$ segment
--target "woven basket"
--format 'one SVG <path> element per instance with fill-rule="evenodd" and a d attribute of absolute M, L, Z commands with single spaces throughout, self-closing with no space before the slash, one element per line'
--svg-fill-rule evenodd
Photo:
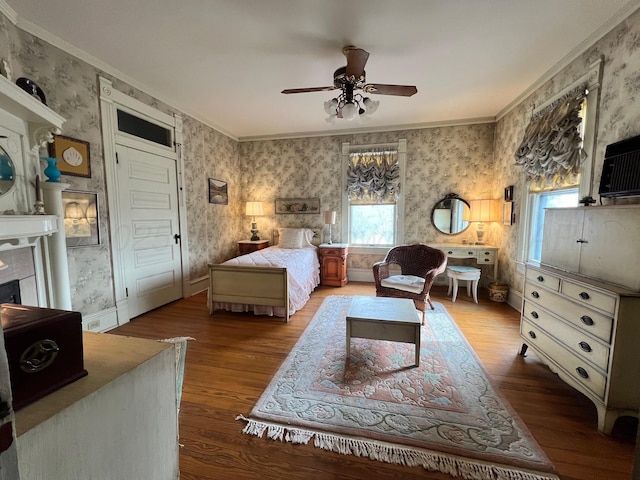
<path fill-rule="evenodd" d="M 507 284 L 493 283 L 488 284 L 489 297 L 491 301 L 500 302 L 506 302 L 508 297 L 509 286 Z"/>

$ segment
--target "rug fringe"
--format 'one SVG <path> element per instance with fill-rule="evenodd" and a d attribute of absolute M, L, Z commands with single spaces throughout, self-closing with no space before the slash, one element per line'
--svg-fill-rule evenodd
<path fill-rule="evenodd" d="M 266 433 L 269 439 L 284 441 L 296 444 L 306 444 L 314 437 L 314 446 L 326 450 L 346 455 L 353 455 L 383 462 L 411 466 L 421 466 L 427 470 L 445 473 L 455 477 L 459 476 L 466 480 L 559 480 L 558 476 L 551 474 L 547 475 L 519 470 L 514 470 L 494 465 L 442 453 L 399 446 L 371 440 L 352 438 L 326 433 L 279 425 L 247 418 L 239 414 L 235 419 L 247 422 L 242 433 L 256 436 L 260 438 Z"/>

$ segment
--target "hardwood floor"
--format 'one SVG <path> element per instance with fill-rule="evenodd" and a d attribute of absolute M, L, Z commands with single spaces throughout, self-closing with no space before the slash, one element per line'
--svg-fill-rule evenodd
<path fill-rule="evenodd" d="M 327 295 L 375 295 L 373 283 L 352 283 L 343 288 L 319 287 L 305 307 L 294 315 L 288 324 L 276 318 L 218 312 L 209 317 L 205 293 L 173 303 L 144 315 L 109 333 L 155 339 L 178 336 L 190 336 L 196 338 L 188 346 L 180 418 L 180 467 L 182 480 L 246 479 L 451 479 L 448 475 L 427 472 L 421 468 L 392 465 L 353 456 L 346 456 L 318 449 L 310 445 L 295 445 L 242 434 L 244 423 L 235 419 L 239 413 L 246 416 Z M 610 438 L 597 432 L 595 407 L 588 399 L 565 384 L 530 352 L 525 358 L 517 355 L 520 345 L 518 312 L 507 305 L 489 301 L 485 291 L 481 289 L 479 305 L 474 304 L 462 291 L 454 304 L 445 297 L 446 289 L 435 287 L 432 294 L 433 299 L 444 304 L 482 361 L 494 384 L 519 414 L 554 465 L 563 480 L 626 480 L 631 478 L 637 420 L 627 417 L 619 419 Z"/>

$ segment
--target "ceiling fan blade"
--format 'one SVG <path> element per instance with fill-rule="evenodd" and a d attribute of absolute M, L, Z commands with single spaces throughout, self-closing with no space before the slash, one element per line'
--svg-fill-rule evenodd
<path fill-rule="evenodd" d="M 325 87 L 316 87 L 306 88 L 286 89 L 281 92 L 281 93 L 285 94 L 302 93 L 310 92 L 327 91 L 335 90 L 337 88 L 334 86 L 327 86 Z"/>
<path fill-rule="evenodd" d="M 417 93 L 417 89 L 415 86 L 401 85 L 377 84 L 368 84 L 363 87 L 364 91 L 371 94 L 393 95 L 398 96 L 405 96 L 409 97 Z"/>
<path fill-rule="evenodd" d="M 345 47 L 344 51 L 347 58 L 347 62 L 345 74 L 348 77 L 354 76 L 357 79 L 364 76 L 365 72 L 364 70 L 369 54 L 369 53 L 362 49 L 353 47 Z"/>

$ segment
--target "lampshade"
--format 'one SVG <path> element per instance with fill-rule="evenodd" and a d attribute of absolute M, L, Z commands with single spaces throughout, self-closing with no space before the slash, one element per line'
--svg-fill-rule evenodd
<path fill-rule="evenodd" d="M 330 225 L 337 223 L 336 222 L 336 218 L 337 214 L 336 211 L 325 211 L 324 214 L 324 223 Z"/>
<path fill-rule="evenodd" d="M 71 202 L 66 205 L 64 217 L 68 219 L 80 219 L 85 218 L 85 214 L 82 208 L 79 203 L 75 202 Z"/>
<path fill-rule="evenodd" d="M 470 206 L 469 217 L 464 219 L 470 222 L 491 222 L 498 221 L 499 217 L 498 201 L 491 199 L 481 199 L 479 200 L 469 200 Z"/>
<path fill-rule="evenodd" d="M 263 210 L 262 202 L 246 202 L 246 215 L 249 216 L 260 216 L 264 215 Z"/>

